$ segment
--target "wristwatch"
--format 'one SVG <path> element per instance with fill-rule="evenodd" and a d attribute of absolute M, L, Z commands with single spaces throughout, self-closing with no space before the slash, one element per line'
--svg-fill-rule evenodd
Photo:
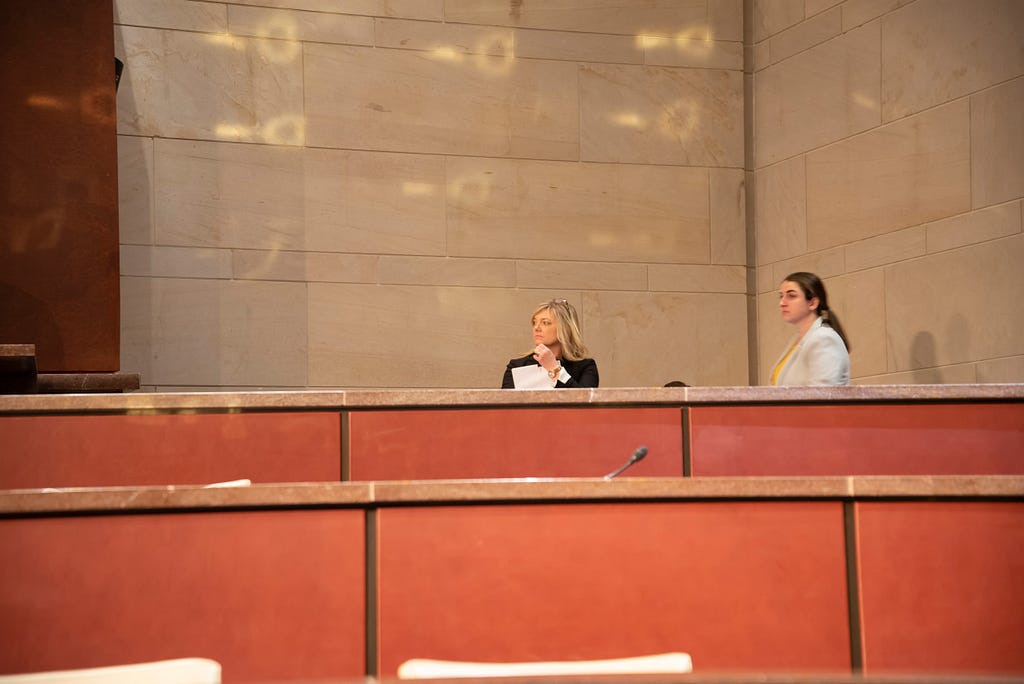
<path fill-rule="evenodd" d="M 561 373 L 562 369 L 560 365 L 555 369 L 546 371 L 550 379 L 555 379 L 559 377 Z"/>

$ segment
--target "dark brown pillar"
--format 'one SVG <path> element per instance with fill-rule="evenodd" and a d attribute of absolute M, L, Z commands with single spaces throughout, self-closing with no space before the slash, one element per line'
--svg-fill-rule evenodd
<path fill-rule="evenodd" d="M 0 3 L 0 213 L 0 344 L 34 344 L 39 372 L 110 372 L 119 370 L 119 287 L 115 73 L 112 2 L 108 0 L 5 0 Z"/>

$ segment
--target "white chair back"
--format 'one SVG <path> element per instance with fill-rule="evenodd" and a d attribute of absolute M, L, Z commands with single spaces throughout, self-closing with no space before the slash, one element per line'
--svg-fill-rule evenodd
<path fill-rule="evenodd" d="M 0 675 L 0 684 L 221 684 L 221 665 L 213 660 L 202 658 L 182 658 L 169 660 L 115 666 L 9 675 Z"/>

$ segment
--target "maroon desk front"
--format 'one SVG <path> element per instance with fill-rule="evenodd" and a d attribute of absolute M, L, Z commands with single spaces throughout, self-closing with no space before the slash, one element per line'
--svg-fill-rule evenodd
<path fill-rule="evenodd" d="M 457 409 L 361 411 L 349 412 L 349 479 L 354 481 L 543 477 L 600 477 L 623 465 L 639 446 L 647 446 L 649 454 L 629 470 L 631 476 L 683 476 L 681 409 L 677 407 L 592 407 L 578 408 L 550 407 L 543 408 Z"/>
<path fill-rule="evenodd" d="M 673 403 L 653 390 L 606 390 L 619 403 L 601 403 L 601 390 L 581 395 L 549 393 L 548 404 L 524 403 L 520 394 L 496 391 L 481 398 L 469 391 L 461 403 L 438 407 L 452 395 L 424 390 L 399 394 L 334 392 L 310 400 L 305 393 L 281 394 L 130 395 L 79 399 L 69 409 L 61 397 L 0 397 L 0 488 L 199 484 L 247 478 L 257 483 L 354 480 L 363 481 L 546 477 L 599 477 L 620 467 L 639 446 L 647 446 L 649 455 L 627 472 L 632 477 L 928 475 L 957 474 L 1024 474 L 1024 402 L 1016 389 L 988 392 L 992 399 L 968 400 L 968 395 L 985 391 L 983 385 L 965 388 L 931 388 L 934 394 L 959 398 L 957 402 L 909 401 L 906 389 L 839 388 L 813 403 L 777 388 L 707 388 L 692 395 L 722 399 L 688 403 L 689 389 Z M 849 395 L 861 400 L 829 401 L 827 397 Z M 562 396 L 595 403 L 559 403 Z M 771 400 L 750 403 L 761 395 Z"/>
<path fill-rule="evenodd" d="M 1001 474 L 1024 474 L 1024 403 L 960 404 L 857 404 L 730 406 L 698 406 L 689 408 L 691 471 L 692 476 L 787 476 Z"/>
<path fill-rule="evenodd" d="M 0 673 L 12 673 L 92 667 L 184 657 L 211 657 L 223 665 L 226 682 L 272 681 L 360 677 L 365 671 L 365 549 L 364 510 L 270 510 L 0 519 L 0 622 L 4 636 L 0 641 Z"/>
<path fill-rule="evenodd" d="M 434 482 L 274 485 L 232 489 L 122 488 L 94 491 L 0 493 L 0 673 L 86 667 L 187 656 L 205 656 L 223 663 L 225 682 L 353 679 L 366 675 L 393 676 L 401 661 L 418 657 L 492 661 L 598 659 L 680 650 L 691 654 L 696 673 L 870 673 L 998 674 L 1024 677 L 1024 581 L 1024 479 L 1020 478 L 924 478 L 695 478 L 452 483 Z"/>
<path fill-rule="evenodd" d="M 1 416 L 0 426 L 0 489 L 201 484 L 246 479 L 256 482 L 337 481 L 341 478 L 341 422 L 337 412 L 295 412 L 273 413 L 175 413 L 140 415 L 65 415 Z"/>
<path fill-rule="evenodd" d="M 378 513 L 379 613 L 380 619 L 379 674 L 391 677 L 404 659 L 417 657 L 487 661 L 602 659 L 674 651 L 691 653 L 697 671 L 848 672 L 851 666 L 841 502 L 770 502 L 606 503 L 599 504 L 449 507 L 384 509 Z"/>
<path fill-rule="evenodd" d="M 864 671 L 868 673 L 945 672 L 971 673 L 975 672 L 1024 674 L 1024 503 L 898 501 L 857 503 L 857 535 L 863 633 Z"/>

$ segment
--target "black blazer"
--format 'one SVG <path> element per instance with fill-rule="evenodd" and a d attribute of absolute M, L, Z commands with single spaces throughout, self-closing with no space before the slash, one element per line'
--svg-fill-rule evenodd
<path fill-rule="evenodd" d="M 584 359 L 577 361 L 571 361 L 567 359 L 562 359 L 561 364 L 571 377 L 566 383 L 558 381 L 555 387 L 584 388 L 599 387 L 599 376 L 596 362 L 592 359 Z M 524 357 L 510 360 L 507 365 L 502 384 L 502 389 L 515 389 L 512 368 L 538 364 L 531 353 Z"/>

